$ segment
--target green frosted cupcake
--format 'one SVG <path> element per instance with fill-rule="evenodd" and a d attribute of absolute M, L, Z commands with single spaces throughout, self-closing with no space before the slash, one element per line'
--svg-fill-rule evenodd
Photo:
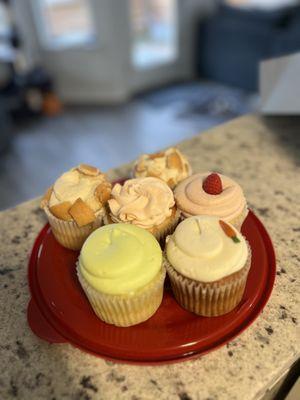
<path fill-rule="evenodd" d="M 119 223 L 107 225 L 96 230 L 89 236 L 82 248 L 77 265 L 78 278 L 97 316 L 105 322 L 119 326 L 131 326 L 147 320 L 155 313 L 162 301 L 165 271 L 162 265 L 162 253 L 159 244 L 153 235 L 142 228 L 132 225 Z"/>

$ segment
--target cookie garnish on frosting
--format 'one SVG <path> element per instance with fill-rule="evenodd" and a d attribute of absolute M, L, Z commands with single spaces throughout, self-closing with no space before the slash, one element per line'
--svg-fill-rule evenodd
<path fill-rule="evenodd" d="M 106 180 L 105 176 L 98 168 L 85 164 L 80 164 L 60 176 L 56 181 L 53 186 L 48 189 L 41 202 L 41 208 L 47 208 L 55 217 L 64 221 L 75 221 L 79 227 L 85 226 L 95 221 L 97 216 L 103 211 L 103 207 L 110 196 L 111 188 L 111 184 Z"/>
<path fill-rule="evenodd" d="M 135 177 L 156 177 L 161 179 L 167 183 L 172 189 L 181 181 L 191 174 L 191 168 L 185 156 L 175 147 L 172 147 L 162 152 L 159 152 L 151 154 L 142 154 L 136 162 L 133 173 Z"/>

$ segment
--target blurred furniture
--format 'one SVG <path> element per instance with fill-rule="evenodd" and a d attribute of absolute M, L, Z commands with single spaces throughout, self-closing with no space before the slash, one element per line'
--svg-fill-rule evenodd
<path fill-rule="evenodd" d="M 300 51 L 296 54 L 272 59 L 264 61 L 260 64 L 260 85 L 261 107 L 261 112 L 270 115 L 300 115 L 300 105 L 299 101 L 300 85 L 299 79 L 300 63 Z"/>
<path fill-rule="evenodd" d="M 294 52 L 300 49 L 300 6 L 283 8 L 274 11 L 250 10 L 221 5 L 215 15 L 199 23 L 197 35 L 196 58 L 196 66 L 198 75 L 207 78 L 250 90 L 256 90 L 258 86 L 258 65 L 261 60 Z"/>
<path fill-rule="evenodd" d="M 0 96 L 0 155 L 6 150 L 10 143 L 11 139 L 11 124 L 9 116 L 7 110 L 7 108 L 5 100 Z"/>
<path fill-rule="evenodd" d="M 43 68 L 27 65 L 23 52 L 22 45 L 22 39 L 16 26 L 11 8 L 11 0 L 0 0 L 0 151 L 4 150 L 12 139 L 11 120 L 17 124 L 21 121 L 44 113 L 52 115 L 60 111 L 60 104 L 57 98 L 53 94 L 51 78 Z"/>

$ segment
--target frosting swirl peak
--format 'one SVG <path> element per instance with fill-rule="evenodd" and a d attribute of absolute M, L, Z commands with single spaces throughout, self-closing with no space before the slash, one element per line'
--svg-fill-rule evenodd
<path fill-rule="evenodd" d="M 175 203 L 172 191 L 165 182 L 157 178 L 150 177 L 127 180 L 123 185 L 117 184 L 113 187 L 111 194 L 111 198 L 108 202 L 111 213 L 111 217 L 114 222 L 129 222 L 140 227 L 148 229 L 154 226 L 160 225 L 165 219 L 171 215 L 173 207 Z"/>

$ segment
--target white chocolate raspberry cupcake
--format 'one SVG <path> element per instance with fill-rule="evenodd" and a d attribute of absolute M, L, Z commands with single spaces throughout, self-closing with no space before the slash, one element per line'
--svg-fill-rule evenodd
<path fill-rule="evenodd" d="M 103 224 L 103 218 L 105 214 L 105 207 L 111 191 L 111 185 L 106 179 L 105 175 L 96 168 L 85 164 L 81 164 L 77 167 L 73 168 L 57 179 L 53 186 L 48 189 L 41 202 L 41 208 L 44 209 L 56 240 L 64 247 L 74 250 L 79 250 L 90 233 Z"/>
<path fill-rule="evenodd" d="M 180 182 L 191 174 L 192 170 L 188 161 L 184 155 L 175 147 L 171 147 L 165 151 L 151 154 L 144 154 L 139 157 L 135 164 L 133 172 L 133 176 L 137 178 L 144 177 L 154 177 L 159 178 L 166 182 L 172 189 Z"/>
<path fill-rule="evenodd" d="M 233 225 L 239 230 L 248 214 L 247 204 L 242 189 L 237 183 L 227 176 L 215 173 L 207 172 L 195 174 L 187 178 L 178 185 L 175 189 L 174 194 L 177 206 L 180 211 L 183 218 L 198 215 L 207 215 L 216 216 Z"/>

